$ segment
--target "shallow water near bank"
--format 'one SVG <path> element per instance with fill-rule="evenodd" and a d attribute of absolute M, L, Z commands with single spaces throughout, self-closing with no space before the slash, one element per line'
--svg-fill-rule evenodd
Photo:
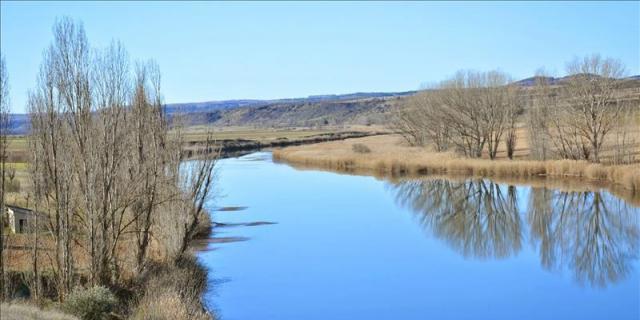
<path fill-rule="evenodd" d="M 640 253 L 640 210 L 606 192 L 563 192 L 549 189 L 495 184 L 488 180 L 411 179 L 393 183 L 371 177 L 346 175 L 320 171 L 301 171 L 284 164 L 273 164 L 270 153 L 263 152 L 219 161 L 218 196 L 209 208 L 244 208 L 236 211 L 213 211 L 214 221 L 225 224 L 214 229 L 214 238 L 241 238 L 247 241 L 208 243 L 209 249 L 199 253 L 199 258 L 210 270 L 210 288 L 203 299 L 224 319 L 604 319 L 640 319 L 640 275 L 638 261 Z"/>

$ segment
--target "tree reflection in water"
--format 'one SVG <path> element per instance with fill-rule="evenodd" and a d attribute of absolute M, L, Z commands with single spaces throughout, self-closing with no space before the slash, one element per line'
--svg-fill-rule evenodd
<path fill-rule="evenodd" d="M 607 193 L 601 192 L 571 192 L 557 191 L 544 188 L 526 188 L 524 195 L 528 194 L 528 201 L 522 201 L 523 209 L 518 206 L 518 193 L 516 187 L 501 185 L 485 180 L 452 181 L 440 179 L 407 180 L 392 186 L 399 204 L 410 208 L 417 216 L 421 225 L 430 232 L 466 257 L 483 258 L 506 258 L 516 254 L 521 250 L 526 227 L 522 225 L 524 219 L 528 223 L 529 241 L 534 250 L 538 250 L 542 267 L 551 270 L 570 269 L 577 281 L 595 286 L 604 286 L 622 279 L 632 270 L 632 262 L 638 258 L 640 210 Z"/>

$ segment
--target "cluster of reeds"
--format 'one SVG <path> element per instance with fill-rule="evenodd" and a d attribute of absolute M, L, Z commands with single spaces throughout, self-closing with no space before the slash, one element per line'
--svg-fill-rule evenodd
<path fill-rule="evenodd" d="M 387 148 L 372 148 L 373 152 L 367 154 L 363 154 L 350 150 L 351 143 L 333 143 L 332 145 L 324 144 L 312 146 L 305 146 L 274 150 L 273 155 L 275 160 L 312 167 L 316 167 L 345 172 L 351 172 L 363 170 L 369 171 L 379 175 L 394 176 L 411 175 L 446 174 L 501 178 L 508 177 L 518 178 L 539 177 L 580 179 L 592 182 L 604 182 L 621 187 L 635 193 L 640 193 L 640 165 L 608 165 L 572 160 L 548 160 L 544 161 L 524 160 L 501 160 L 473 159 L 458 157 L 451 153 L 442 153 L 422 151 L 417 151 L 413 148 L 387 145 Z"/>

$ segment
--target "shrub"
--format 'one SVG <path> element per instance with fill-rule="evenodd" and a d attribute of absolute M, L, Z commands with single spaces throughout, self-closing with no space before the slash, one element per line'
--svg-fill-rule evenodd
<path fill-rule="evenodd" d="M 357 153 L 369 153 L 371 152 L 370 148 L 365 145 L 361 143 L 357 143 L 352 145 L 352 150 Z"/>
<path fill-rule="evenodd" d="M 143 295 L 131 319 L 140 320 L 177 320 L 181 319 L 210 320 L 215 317 L 208 312 L 202 304 L 200 299 L 202 292 L 206 291 L 207 279 L 207 272 L 195 257 L 188 255 L 180 258 L 173 264 L 152 266 L 142 275 Z"/>
<path fill-rule="evenodd" d="M 63 310 L 84 320 L 92 320 L 109 319 L 111 311 L 117 306 L 117 299 L 110 290 L 102 286 L 96 286 L 88 289 L 75 289 L 69 296 L 63 305 Z"/>

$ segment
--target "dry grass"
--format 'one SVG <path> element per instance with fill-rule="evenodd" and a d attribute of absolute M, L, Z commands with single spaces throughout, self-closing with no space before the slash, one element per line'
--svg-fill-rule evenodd
<path fill-rule="evenodd" d="M 583 181 L 603 183 L 625 189 L 634 194 L 640 194 L 640 164 L 631 165 L 609 166 L 582 161 L 562 160 L 539 161 L 499 159 L 495 160 L 462 158 L 451 153 L 442 153 L 432 152 L 424 148 L 406 146 L 400 137 L 395 135 L 363 137 L 362 138 L 291 147 L 273 151 L 274 159 L 290 163 L 345 172 L 366 171 L 379 175 L 392 176 L 438 174 L 448 174 L 500 178 L 546 177 L 579 179 Z M 351 146 L 356 143 L 360 143 L 370 148 L 372 153 L 362 154 L 353 151 Z"/>
<path fill-rule="evenodd" d="M 283 128 L 276 128 L 272 129 L 264 128 L 236 127 L 224 127 L 220 128 L 204 126 L 194 126 L 186 128 L 183 133 L 186 142 L 198 142 L 206 139 L 210 130 L 214 139 L 221 140 L 233 140 L 238 139 L 251 140 L 261 142 L 268 142 L 285 139 L 291 140 L 300 139 L 312 136 L 347 131 L 359 131 L 363 132 L 380 131 L 384 131 L 385 128 L 378 126 L 355 126 L 312 128 L 301 127 Z"/>
<path fill-rule="evenodd" d="M 3 320 L 31 320 L 29 319 L 38 320 L 78 320 L 76 317 L 53 310 L 42 310 L 35 306 L 26 304 L 8 303 L 2 303 L 0 306 L 0 318 Z"/>
<path fill-rule="evenodd" d="M 194 256 L 185 256 L 173 265 L 162 265 L 151 268 L 143 278 L 144 291 L 140 301 L 134 312 L 132 319 L 141 320 L 180 320 L 184 319 L 203 320 L 212 320 L 214 316 L 204 309 L 200 299 L 202 292 L 206 291 L 207 281 L 207 272 Z"/>

